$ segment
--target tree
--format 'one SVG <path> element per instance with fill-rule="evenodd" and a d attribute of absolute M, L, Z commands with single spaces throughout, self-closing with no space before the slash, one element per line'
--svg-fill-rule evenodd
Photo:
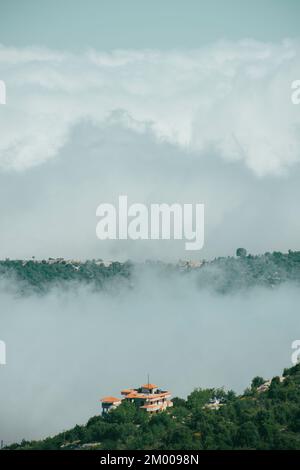
<path fill-rule="evenodd" d="M 247 250 L 244 248 L 238 248 L 236 251 L 236 256 L 239 257 L 246 257 L 247 254 Z"/>
<path fill-rule="evenodd" d="M 256 389 L 261 385 L 264 383 L 265 383 L 265 379 L 259 376 L 255 376 L 257 377 L 254 377 L 251 384 L 251 388 L 252 390 Z"/>
<path fill-rule="evenodd" d="M 256 449 L 259 443 L 259 434 L 257 429 L 255 425 L 252 421 L 247 421 L 241 425 L 237 435 L 237 445 L 241 447 L 252 448 Z"/>

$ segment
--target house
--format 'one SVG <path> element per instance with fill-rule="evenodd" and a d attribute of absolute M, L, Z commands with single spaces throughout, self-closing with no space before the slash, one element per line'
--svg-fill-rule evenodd
<path fill-rule="evenodd" d="M 121 400 L 122 399 L 111 396 L 108 396 L 101 399 L 102 403 L 102 413 L 105 414 L 109 411 L 113 409 L 115 409 L 121 404 Z"/>
<path fill-rule="evenodd" d="M 223 406 L 222 400 L 215 397 L 216 398 L 211 399 L 208 403 L 203 406 L 203 409 L 217 410 L 222 406 Z"/>
<path fill-rule="evenodd" d="M 257 388 L 257 392 L 260 393 L 267 391 L 269 389 L 271 382 L 271 380 L 267 380 L 267 381 L 263 383 L 263 384 L 258 387 Z"/>
<path fill-rule="evenodd" d="M 268 380 L 265 382 L 256 389 L 258 393 L 262 393 L 267 391 L 269 388 L 271 384 L 271 380 Z M 280 383 L 282 383 L 285 379 L 285 377 L 281 376 L 279 378 Z"/>
<path fill-rule="evenodd" d="M 173 406 L 171 399 L 170 401 L 171 395 L 170 391 L 160 389 L 156 384 L 147 383 L 138 388 L 128 388 L 121 391 L 123 398 L 119 399 L 112 397 L 107 397 L 102 400 L 102 404 L 103 414 L 119 405 L 122 400 L 134 403 L 139 407 L 144 410 L 148 413 L 155 413 L 166 410 L 168 408 Z"/>
<path fill-rule="evenodd" d="M 202 261 L 194 260 L 178 260 L 180 261 L 176 264 L 182 269 L 195 269 L 200 268 L 203 264 L 203 262 Z"/>

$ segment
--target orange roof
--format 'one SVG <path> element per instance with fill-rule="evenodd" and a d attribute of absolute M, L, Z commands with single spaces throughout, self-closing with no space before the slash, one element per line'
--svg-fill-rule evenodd
<path fill-rule="evenodd" d="M 122 400 L 119 398 L 114 397 L 110 396 L 108 396 L 103 398 L 100 400 L 104 403 L 112 403 L 119 402 Z"/>
<path fill-rule="evenodd" d="M 128 394 L 134 391 L 134 389 L 133 389 L 127 388 L 129 389 L 123 389 L 121 392 L 121 394 Z"/>
<path fill-rule="evenodd" d="M 139 394 L 136 392 L 131 392 L 127 394 L 126 394 L 125 398 L 140 398 L 141 396 L 141 394 Z"/>
<path fill-rule="evenodd" d="M 161 399 L 162 398 L 166 398 L 171 396 L 170 392 L 166 391 L 162 393 L 157 394 L 139 393 L 135 391 L 133 391 L 125 395 L 125 400 L 126 398 L 135 399 L 145 399 L 148 401 L 156 401 Z"/>
<path fill-rule="evenodd" d="M 141 386 L 143 387 L 141 388 L 152 389 L 157 388 L 157 385 L 153 384 L 145 384 Z"/>

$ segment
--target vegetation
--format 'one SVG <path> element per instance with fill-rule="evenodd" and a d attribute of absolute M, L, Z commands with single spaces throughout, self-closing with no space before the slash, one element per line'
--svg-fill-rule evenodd
<path fill-rule="evenodd" d="M 63 259 L 55 260 L 50 259 L 41 261 L 36 261 L 33 259 L 28 261 L 7 259 L 4 261 L 0 261 L 0 275 L 3 279 L 7 278 L 18 281 L 21 289 L 21 293 L 25 293 L 33 291 L 42 293 L 46 291 L 51 287 L 63 284 L 76 282 L 81 283 L 93 283 L 95 287 L 99 289 L 104 287 L 109 280 L 120 278 L 126 280 L 130 274 L 131 265 L 129 262 L 125 263 L 114 262 L 107 266 L 100 262 L 96 262 L 95 260 L 83 262 L 68 261 Z"/>
<path fill-rule="evenodd" d="M 243 247 L 236 250 L 237 257 L 220 257 L 208 262 L 203 262 L 200 267 L 194 267 L 188 263 L 184 266 L 179 264 L 175 265 L 158 262 L 145 262 L 148 268 L 157 270 L 163 275 L 169 276 L 175 273 L 185 276 L 190 275 L 196 281 L 199 288 L 208 288 L 222 293 L 226 293 L 242 289 L 247 289 L 258 286 L 271 287 L 271 288 L 286 282 L 290 282 L 300 285 L 300 251 L 291 251 L 287 253 L 275 252 L 255 256 L 248 253 Z M 23 294 L 31 290 L 44 293 L 49 287 L 63 283 L 78 282 L 92 283 L 96 289 L 102 289 L 107 285 L 107 281 L 114 279 L 125 281 L 129 287 L 134 279 L 135 270 L 141 268 L 138 264 L 113 262 L 108 266 L 96 260 L 82 262 L 68 261 L 64 259 L 43 261 L 38 262 L 33 259 L 29 261 L 8 260 L 0 261 L 0 277 L 18 280 Z"/>
<path fill-rule="evenodd" d="M 274 287 L 287 282 L 300 286 L 300 251 L 291 251 L 290 249 L 288 253 L 274 252 L 255 256 L 247 253 L 245 249 L 239 248 L 237 251 L 237 257 L 221 257 L 203 265 L 199 270 L 197 278 L 199 286 L 211 288 L 222 293 L 231 292 L 242 289 L 247 289 L 255 287 Z"/>
<path fill-rule="evenodd" d="M 251 386 L 239 397 L 232 391 L 209 389 L 193 391 L 186 400 L 179 398 L 173 400 L 174 406 L 165 412 L 150 416 L 132 404 L 124 403 L 106 416 L 96 416 L 90 419 L 85 426 L 79 426 L 53 437 L 41 441 L 23 442 L 7 447 L 11 449 L 38 449 L 99 448 L 107 450 L 114 449 L 278 449 L 300 449 L 300 364 L 284 372 L 285 380 L 281 381 L 275 376 L 264 392 L 259 389 L 266 381 L 261 377 L 254 377 Z M 209 262 L 197 263 L 179 263 L 175 265 L 158 262 L 148 262 L 144 264 L 149 268 L 155 270 L 155 274 L 170 277 L 174 275 L 186 276 L 200 288 L 207 288 L 225 294 L 235 291 L 257 287 L 273 288 L 287 282 L 300 286 L 300 252 L 291 251 L 287 253 L 275 252 L 257 256 L 250 255 L 244 248 L 237 248 L 236 257 L 220 257 Z M 135 272 L 141 267 L 128 262 L 124 263 L 114 262 L 108 265 L 95 260 L 85 262 L 60 260 L 37 261 L 33 259 L 29 261 L 8 260 L 0 261 L 0 278 L 9 280 L 11 285 L 17 286 L 17 291 L 24 295 L 33 291 L 42 294 L 53 286 L 71 284 L 75 282 L 91 284 L 97 289 L 102 289 L 113 284 L 112 280 L 122 281 L 130 289 L 138 277 Z M 214 399 L 220 400 L 221 405 L 218 410 L 206 406 Z"/>
<path fill-rule="evenodd" d="M 179 398 L 173 399 L 174 406 L 166 411 L 150 416 L 133 404 L 123 402 L 117 409 L 110 412 L 105 416 L 96 416 L 90 419 L 85 426 L 76 425 L 73 429 L 41 441 L 23 441 L 19 444 L 13 444 L 5 449 L 83 449 L 87 448 L 111 450 L 137 449 L 158 450 L 247 449 L 300 449 L 300 364 L 284 371 L 284 380 L 274 376 L 267 391 L 261 392 L 256 389 L 264 380 L 259 377 L 253 379 L 252 386 L 239 396 L 231 391 L 226 392 L 222 389 L 195 389 L 186 400 Z M 216 411 L 205 407 L 209 400 L 218 397 L 223 404 Z"/>

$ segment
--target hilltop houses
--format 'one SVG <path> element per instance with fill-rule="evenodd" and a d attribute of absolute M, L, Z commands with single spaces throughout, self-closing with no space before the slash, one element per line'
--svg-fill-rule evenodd
<path fill-rule="evenodd" d="M 215 410 L 219 410 L 222 405 L 223 407 L 224 401 L 224 400 L 213 397 L 215 398 L 210 399 L 208 403 L 203 406 L 203 409 Z"/>
<path fill-rule="evenodd" d="M 104 414 L 120 405 L 122 400 L 128 401 L 135 404 L 139 407 L 144 410 L 148 413 L 155 413 L 166 410 L 168 408 L 173 406 L 171 399 L 171 394 L 169 391 L 160 389 L 157 385 L 153 384 L 147 383 L 138 388 L 130 388 L 120 391 L 124 398 L 120 399 L 113 397 L 105 397 L 101 400 L 102 402 L 102 413 Z"/>
<path fill-rule="evenodd" d="M 118 407 L 121 403 L 121 399 L 116 397 L 108 396 L 106 397 L 102 398 L 102 413 L 105 414 L 109 411 Z"/>
<path fill-rule="evenodd" d="M 272 380 L 268 380 L 266 381 L 256 389 L 258 393 L 262 393 L 267 391 L 270 387 Z M 287 377 L 281 376 L 279 378 L 280 383 L 282 383 L 285 379 Z"/>

